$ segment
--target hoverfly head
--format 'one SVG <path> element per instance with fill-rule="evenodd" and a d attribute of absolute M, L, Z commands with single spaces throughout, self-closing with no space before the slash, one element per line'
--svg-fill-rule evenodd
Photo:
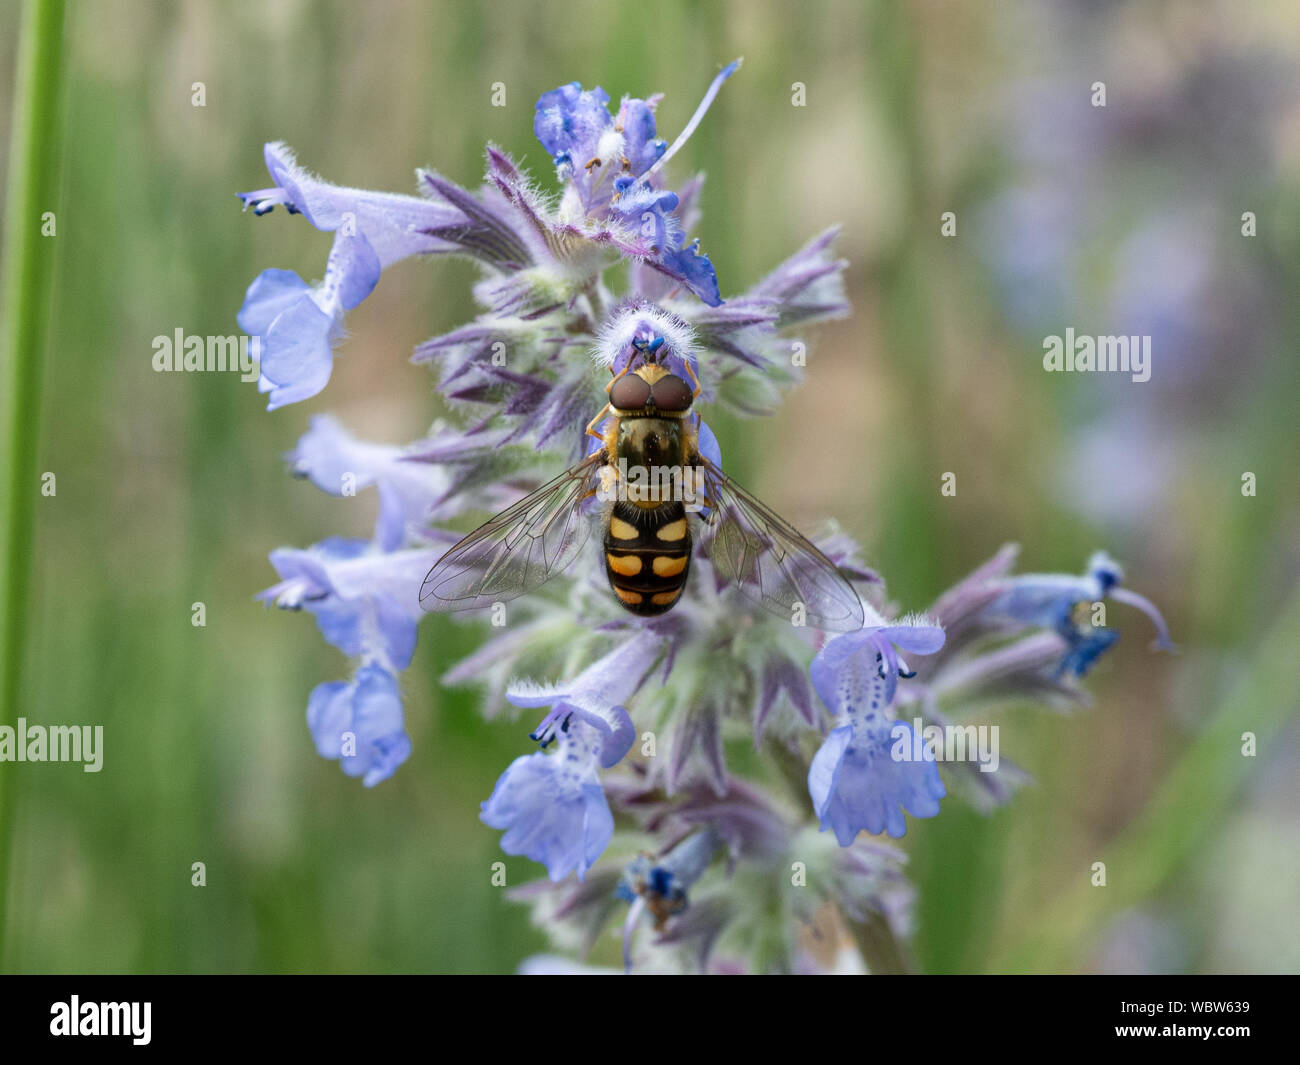
<path fill-rule="evenodd" d="M 659 414 L 680 415 L 689 411 L 694 399 L 692 388 L 687 382 L 658 363 L 646 363 L 615 381 L 609 393 L 611 406 L 620 411 L 640 410 Z"/>

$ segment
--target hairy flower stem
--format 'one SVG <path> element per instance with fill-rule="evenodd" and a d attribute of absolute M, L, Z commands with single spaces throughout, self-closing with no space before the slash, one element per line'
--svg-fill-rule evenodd
<path fill-rule="evenodd" d="M 911 967 L 886 917 L 881 914 L 872 914 L 862 922 L 852 920 L 840 909 L 840 915 L 845 925 L 850 931 L 868 969 L 873 974 L 904 974 L 911 971 Z M 782 742 L 769 739 L 765 745 L 766 753 L 779 772 L 798 808 L 805 809 L 808 803 L 808 766 L 805 759 Z"/>
<path fill-rule="evenodd" d="M 601 283 L 598 276 L 586 287 L 585 292 L 589 306 L 591 310 L 593 331 L 606 319 L 607 313 L 606 302 L 601 292 Z"/>
<path fill-rule="evenodd" d="M 53 240 L 42 235 L 42 213 L 54 208 L 58 189 L 59 92 L 62 80 L 64 9 L 63 0 L 27 0 L 18 51 L 16 96 L 9 157 L 3 289 L 0 293 L 0 397 L 4 397 L 0 425 L 4 441 L 0 464 L 0 724 L 17 725 L 31 572 L 35 502 L 40 498 L 36 463 L 40 437 L 41 388 L 48 316 Z M 0 772 L 0 956 L 3 960 L 13 817 L 13 772 Z"/>

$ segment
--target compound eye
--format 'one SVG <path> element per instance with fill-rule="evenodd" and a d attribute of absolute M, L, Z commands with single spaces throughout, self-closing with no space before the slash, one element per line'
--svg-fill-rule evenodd
<path fill-rule="evenodd" d="M 690 408 L 694 398 L 692 388 L 682 378 L 670 374 L 657 381 L 651 391 L 656 409 L 667 412 L 684 412 Z"/>
<path fill-rule="evenodd" d="M 651 391 L 649 384 L 640 377 L 633 374 L 626 374 L 614 383 L 609 394 L 611 407 L 621 410 L 638 410 L 646 407 L 650 401 Z"/>

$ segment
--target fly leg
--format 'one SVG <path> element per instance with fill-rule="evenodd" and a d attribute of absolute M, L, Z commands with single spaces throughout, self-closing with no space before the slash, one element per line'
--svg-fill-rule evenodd
<path fill-rule="evenodd" d="M 690 359 L 682 359 L 681 363 L 686 369 L 686 374 L 690 379 L 690 384 L 695 385 L 695 389 L 689 398 L 695 399 L 699 399 L 699 395 L 703 390 L 699 384 L 699 378 L 695 376 L 695 372 L 690 366 Z"/>
<path fill-rule="evenodd" d="M 586 436 L 598 438 L 596 440 L 604 440 L 604 434 L 597 429 L 598 425 L 604 421 L 604 417 L 610 412 L 610 404 L 606 403 L 586 425 Z"/>
<path fill-rule="evenodd" d="M 615 382 L 628 373 L 631 369 L 631 362 L 629 359 L 629 364 L 622 370 L 615 374 L 611 371 L 613 375 L 610 381 L 605 387 L 605 391 L 609 394 Z"/>

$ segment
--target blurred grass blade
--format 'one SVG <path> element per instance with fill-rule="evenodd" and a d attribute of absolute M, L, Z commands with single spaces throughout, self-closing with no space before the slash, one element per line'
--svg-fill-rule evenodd
<path fill-rule="evenodd" d="M 31 575 L 34 510 L 40 496 L 36 462 L 40 438 L 42 364 L 45 350 L 54 237 L 42 236 L 42 214 L 54 210 L 58 192 L 59 92 L 62 80 L 64 9 L 63 0 L 28 0 L 24 8 L 19 48 L 6 203 L 3 288 L 0 292 L 0 401 L 3 405 L 0 463 L 0 724 L 14 724 L 18 716 Z M 14 796 L 13 767 L 0 766 L 0 960 L 4 953 Z"/>
<path fill-rule="evenodd" d="M 1231 694 L 1203 731 L 1177 761 L 1140 817 L 1110 845 L 1102 848 L 1096 857 L 1106 863 L 1108 882 L 1105 888 L 1091 887 L 1086 866 L 1079 874 L 1077 887 L 1061 896 L 1043 917 L 1027 924 L 1028 935 L 994 961 L 989 969 L 1000 972 L 1062 972 L 1087 961 L 1091 941 L 1120 913 L 1157 892 L 1194 854 L 1197 847 L 1218 826 L 1247 777 L 1268 754 L 1271 743 L 1296 713 L 1300 682 L 1300 593 L 1297 589 Z M 1259 757 L 1242 756 L 1242 734 L 1254 732 Z"/>

